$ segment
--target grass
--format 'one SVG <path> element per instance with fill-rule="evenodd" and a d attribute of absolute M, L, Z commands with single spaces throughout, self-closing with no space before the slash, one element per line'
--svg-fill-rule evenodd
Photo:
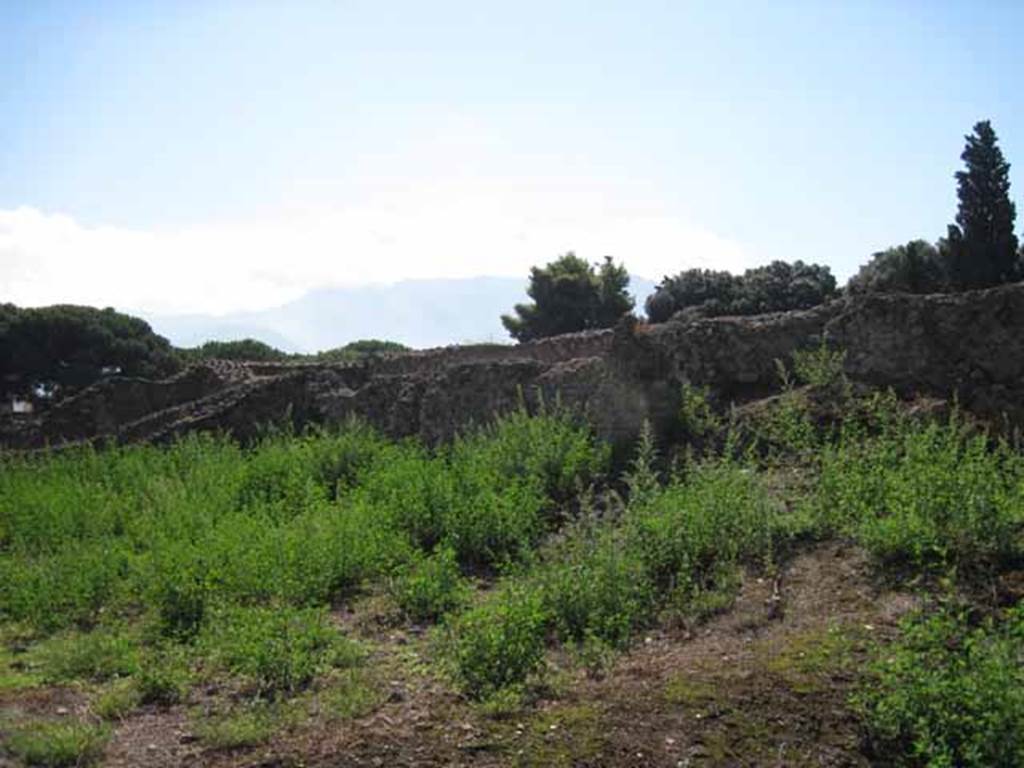
<path fill-rule="evenodd" d="M 122 627 L 99 627 L 89 632 L 73 631 L 62 633 L 36 645 L 30 657 L 45 682 L 57 683 L 80 680 L 96 682 L 103 682 L 114 678 L 129 676 L 139 671 L 139 640 Z"/>
<path fill-rule="evenodd" d="M 833 624 L 826 629 L 806 631 L 789 638 L 783 647 L 777 648 L 766 646 L 758 647 L 757 651 L 765 657 L 764 668 L 779 679 L 791 690 L 798 693 L 812 693 L 832 687 L 832 676 L 848 671 L 852 662 L 853 650 L 864 643 L 864 631 L 856 627 Z"/>
<path fill-rule="evenodd" d="M 198 718 L 193 731 L 205 748 L 213 750 L 229 750 L 260 745 L 269 740 L 282 725 L 281 713 L 275 712 L 264 705 L 248 707 L 225 714 L 218 714 L 208 717 Z"/>
<path fill-rule="evenodd" d="M 47 768 L 74 768 L 98 764 L 110 735 L 110 729 L 104 725 L 73 721 L 40 721 L 17 726 L 6 735 L 6 749 L 26 765 Z"/>
<path fill-rule="evenodd" d="M 337 672 L 326 679 L 321 690 L 317 691 L 314 696 L 316 711 L 322 718 L 331 723 L 359 718 L 369 714 L 375 710 L 383 701 L 382 691 L 379 683 L 363 669 L 346 669 Z"/>

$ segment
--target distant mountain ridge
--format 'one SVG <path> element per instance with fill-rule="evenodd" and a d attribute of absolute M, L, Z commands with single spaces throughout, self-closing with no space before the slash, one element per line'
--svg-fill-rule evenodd
<path fill-rule="evenodd" d="M 228 341 L 251 337 L 288 352 L 314 352 L 338 347 L 357 339 L 372 338 L 396 341 L 417 349 L 473 342 L 513 343 L 500 321 L 500 315 L 511 312 L 515 304 L 528 301 L 525 279 L 498 277 L 479 277 L 463 279 L 406 280 L 392 284 L 318 289 L 282 306 L 265 310 L 216 316 L 199 314 L 167 315 L 141 314 L 157 332 L 179 347 L 193 347 L 210 340 Z M 656 285 L 648 279 L 631 277 L 630 289 L 639 310 Z"/>

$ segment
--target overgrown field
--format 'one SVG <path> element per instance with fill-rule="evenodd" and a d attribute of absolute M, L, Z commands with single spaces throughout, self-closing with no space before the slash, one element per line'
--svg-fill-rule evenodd
<path fill-rule="evenodd" d="M 700 390 L 686 391 L 680 427 L 690 435 L 686 446 L 659 446 L 645 433 L 628 468 L 614 473 L 609 449 L 565 413 L 515 414 L 434 451 L 412 442 L 391 443 L 361 424 L 300 435 L 276 434 L 246 449 L 220 437 L 192 436 L 170 447 L 84 448 L 43 456 L 5 458 L 0 465 L 0 733 L 7 755 L 30 765 L 84 765 L 129 750 L 128 762 L 145 763 L 126 735 L 140 719 L 174 715 L 193 761 L 246 761 L 250 750 L 279 743 L 302 764 L 301 744 L 371 719 L 396 699 L 395 686 L 435 691 L 444 716 L 494 724 L 482 764 L 624 764 L 602 737 L 597 709 L 573 710 L 574 735 L 561 750 L 548 732 L 531 737 L 572 680 L 614 678 L 615 668 L 660 631 L 680 647 L 715 616 L 724 616 L 748 580 L 779 584 L 791 558 L 835 541 L 864 552 L 879 589 L 896 588 L 914 596 L 916 607 L 891 634 L 829 639 L 864 654 L 839 705 L 857 723 L 856 759 L 912 765 L 1024 766 L 1024 613 L 1012 581 L 1024 566 L 1024 459 L 1018 451 L 953 417 L 936 422 L 909 418 L 892 395 L 854 395 L 825 351 L 798 361 L 797 372 L 809 389 L 790 384 L 772 408 L 745 425 L 715 413 Z M 716 696 L 705 681 L 680 679 L 672 707 Z M 686 760 L 736 764 L 705 746 Z M 766 608 L 766 622 L 783 609 L 785 590 L 779 587 Z M 506 722 L 521 721 L 513 734 L 525 747 L 505 748 Z M 821 419 L 813 404 L 825 397 L 835 418 Z M 813 674 L 839 674 L 827 655 Z M 775 657 L 766 668 L 792 682 Z"/>

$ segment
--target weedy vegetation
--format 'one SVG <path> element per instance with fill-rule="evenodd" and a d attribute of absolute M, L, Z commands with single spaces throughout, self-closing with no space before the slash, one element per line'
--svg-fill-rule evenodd
<path fill-rule="evenodd" d="M 1024 624 L 1020 607 L 965 602 L 1024 564 L 1024 460 L 1016 448 L 974 427 L 959 413 L 939 422 L 909 418 L 892 394 L 856 394 L 842 374 L 843 355 L 822 345 L 780 368 L 784 386 L 773 407 L 745 425 L 712 406 L 706 390 L 688 385 L 682 394 L 679 430 L 694 450 L 659 445 L 645 429 L 627 471 L 611 476 L 611 451 L 574 418 L 553 407 L 538 415 L 517 412 L 439 448 L 388 440 L 359 422 L 300 434 L 276 433 L 247 448 L 220 437 L 193 434 L 170 446 L 81 447 L 50 454 L 0 457 L 0 624 L 4 628 L 3 675 L 14 694 L 26 687 L 72 685 L 86 690 L 93 721 L 22 721 L 1 724 L 7 752 L 30 765 L 82 765 L 99 760 L 113 725 L 141 707 L 196 707 L 199 688 L 222 692 L 211 715 L 196 717 L 195 734 L 207 750 L 265 743 L 313 712 L 324 721 L 365 716 L 387 699 L 371 669 L 372 649 L 345 631 L 337 611 L 362 595 L 378 595 L 409 625 L 432 627 L 428 667 L 485 712 L 515 712 L 550 672 L 551 655 L 561 650 L 594 677 L 605 673 L 650 628 L 669 622 L 697 623 L 729 607 L 745 574 L 770 575 L 795 548 L 830 538 L 865 549 L 879 577 L 917 586 L 924 604 L 943 606 L 908 619 L 894 638 L 879 643 L 851 706 L 862 722 L 865 750 L 905 765 L 1024 765 Z M 796 471 L 800 483 L 778 485 Z"/>

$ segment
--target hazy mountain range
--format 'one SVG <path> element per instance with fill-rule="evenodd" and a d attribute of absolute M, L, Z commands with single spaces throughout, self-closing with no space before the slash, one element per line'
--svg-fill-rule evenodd
<path fill-rule="evenodd" d="M 228 341 L 252 337 L 288 352 L 312 352 L 338 347 L 357 339 L 374 338 L 400 342 L 416 349 L 468 342 L 512 342 L 500 321 L 501 314 L 510 312 L 515 304 L 527 301 L 527 281 L 519 278 L 478 277 L 466 279 L 409 280 L 392 284 L 318 289 L 282 306 L 260 311 L 222 315 L 156 315 L 139 312 L 157 332 L 179 347 L 193 347 L 209 340 Z M 632 276 L 630 288 L 641 311 L 646 297 L 654 290 L 654 282 Z"/>

